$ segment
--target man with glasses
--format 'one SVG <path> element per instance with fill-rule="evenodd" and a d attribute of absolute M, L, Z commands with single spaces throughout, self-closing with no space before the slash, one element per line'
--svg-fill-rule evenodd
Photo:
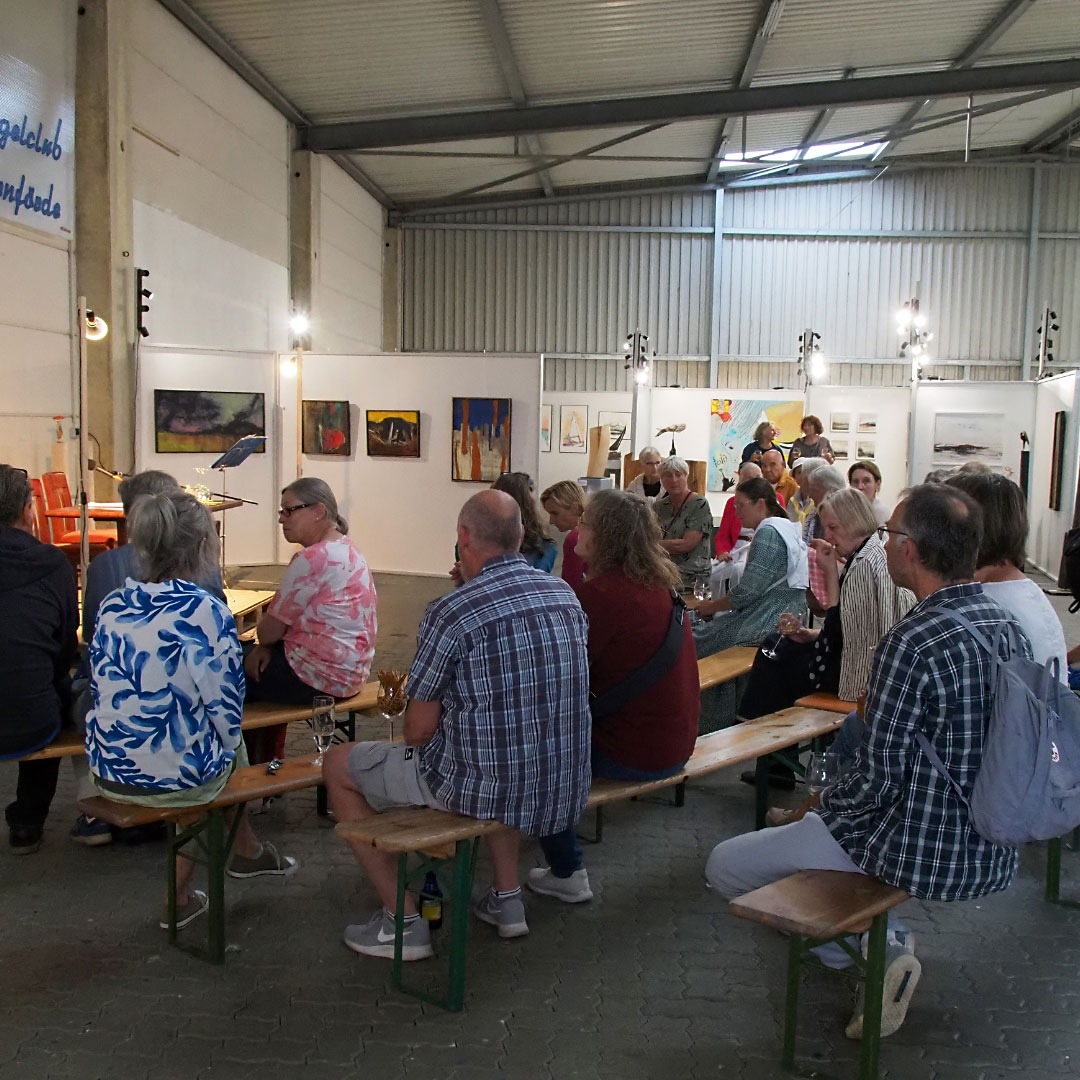
<path fill-rule="evenodd" d="M 32 490 L 25 470 L 0 464 L 0 686 L 0 759 L 20 757 L 50 744 L 70 715 L 70 668 L 76 654 L 77 601 L 74 572 L 62 551 L 35 538 Z M 20 763 L 16 799 L 5 808 L 12 854 L 25 855 L 39 850 L 45 821 L 56 789 L 60 758 Z"/>
<path fill-rule="evenodd" d="M 1018 852 L 983 839 L 972 826 L 967 804 L 981 761 L 992 706 L 990 657 L 950 613 L 963 615 L 993 641 L 1000 623 L 1009 622 L 1028 656 L 1028 641 L 1012 617 L 985 595 L 973 576 L 982 535 L 981 510 L 965 493 L 941 484 L 924 484 L 907 491 L 882 529 L 889 573 L 896 584 L 913 590 L 917 605 L 884 636 L 875 653 L 866 697 L 863 735 L 849 769 L 820 793 L 820 808 L 794 824 L 732 839 L 714 848 L 705 871 L 710 884 L 728 898 L 740 895 L 805 868 L 868 873 L 919 898 L 948 901 L 977 898 L 1008 887 L 1016 873 Z M 912 935 L 893 920 L 889 933 L 881 1034 L 893 1034 L 902 1023 L 921 971 Z M 915 739 L 922 732 L 962 791 L 963 799 L 934 766 Z M 850 1038 L 862 1038 L 862 993 L 846 1032 Z M 818 955 L 831 966 L 843 966 L 840 946 L 825 946 Z"/>

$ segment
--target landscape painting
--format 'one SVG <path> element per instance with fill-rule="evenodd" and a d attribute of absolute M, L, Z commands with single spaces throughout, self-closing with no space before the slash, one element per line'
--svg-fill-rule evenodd
<path fill-rule="evenodd" d="M 367 455 L 373 457 L 397 457 L 420 458 L 420 410 L 367 410 L 366 418 Z"/>
<path fill-rule="evenodd" d="M 349 401 L 303 400 L 302 405 L 302 453 L 313 455 L 349 456 L 351 449 L 351 427 Z"/>
<path fill-rule="evenodd" d="M 502 473 L 510 469 L 512 400 L 495 398 L 455 398 L 453 399 L 452 480 L 464 482 L 492 482 Z"/>
<path fill-rule="evenodd" d="M 935 418 L 933 460 L 935 464 L 960 464 L 970 461 L 979 461 L 989 465 L 1003 463 L 1003 440 L 1002 435 L 1005 425 L 1005 415 L 997 413 L 937 413 Z"/>
<path fill-rule="evenodd" d="M 189 390 L 162 390 L 154 389 L 155 449 L 156 453 L 222 453 L 243 437 L 249 435 L 265 436 L 265 396 L 261 393 Z M 265 446 L 261 444 L 256 453 L 265 453 Z"/>
<path fill-rule="evenodd" d="M 540 434 L 540 448 L 542 452 L 551 452 L 552 417 L 552 405 L 544 403 L 541 407 Z"/>
<path fill-rule="evenodd" d="M 631 424 L 631 416 L 630 412 L 599 410 L 598 421 L 599 426 L 607 425 L 610 429 L 610 453 L 614 455 L 621 452 L 624 441 L 628 444 Z"/>

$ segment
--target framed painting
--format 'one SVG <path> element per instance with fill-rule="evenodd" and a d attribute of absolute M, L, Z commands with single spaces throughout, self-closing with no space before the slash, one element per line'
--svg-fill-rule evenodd
<path fill-rule="evenodd" d="M 588 406 L 562 405 L 560 409 L 560 429 L 559 452 L 564 453 L 576 453 L 585 454 L 588 450 Z"/>
<path fill-rule="evenodd" d="M 980 461 L 987 465 L 1002 464 L 1004 459 L 1003 446 L 1003 431 L 1005 427 L 1005 414 L 995 413 L 948 413 L 942 412 L 935 415 L 933 447 L 933 463 L 938 464 L 958 465 L 970 461 Z"/>
<path fill-rule="evenodd" d="M 351 451 L 351 422 L 349 401 L 303 400 L 302 405 L 302 449 L 304 454 L 315 455 L 350 456 Z"/>
<path fill-rule="evenodd" d="M 1062 504 L 1062 492 L 1064 465 L 1066 424 L 1067 414 L 1063 410 L 1055 413 L 1052 452 L 1049 499 L 1049 509 L 1057 511 L 1061 510 Z"/>
<path fill-rule="evenodd" d="M 367 454 L 372 457 L 407 458 L 420 458 L 420 436 L 421 430 L 419 410 L 367 410 L 365 419 Z"/>
<path fill-rule="evenodd" d="M 758 424 L 767 420 L 781 432 L 777 442 L 786 450 L 799 434 L 804 408 L 802 400 L 752 399 L 717 399 L 711 400 L 709 422 L 709 451 L 707 465 L 707 491 L 726 491 L 724 483 L 735 479 L 743 448 L 753 440 L 753 433 Z"/>
<path fill-rule="evenodd" d="M 512 399 L 454 397 L 452 408 L 452 477 L 453 481 L 490 483 L 510 468 L 512 412 Z"/>
<path fill-rule="evenodd" d="M 551 404 L 545 404 L 541 406 L 540 425 L 540 448 L 541 452 L 551 452 L 552 416 L 553 409 Z"/>
<path fill-rule="evenodd" d="M 628 446 L 631 423 L 631 414 L 627 412 L 603 410 L 598 410 L 598 422 L 600 426 L 608 425 L 610 429 L 610 454 L 620 453 L 624 445 Z"/>
<path fill-rule="evenodd" d="M 241 438 L 248 435 L 265 436 L 265 395 L 261 393 L 219 391 L 154 389 L 154 406 L 155 452 L 160 453 L 204 453 L 221 454 Z M 256 452 L 265 453 L 264 443 Z"/>

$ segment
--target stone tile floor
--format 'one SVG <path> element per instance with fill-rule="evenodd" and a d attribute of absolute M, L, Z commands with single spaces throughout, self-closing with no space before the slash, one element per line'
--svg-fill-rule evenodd
<path fill-rule="evenodd" d="M 343 926 L 373 911 L 375 898 L 328 822 L 317 819 L 313 792 L 290 795 L 284 807 L 256 819 L 256 829 L 302 862 L 290 882 L 228 882 L 229 955 L 221 968 L 169 947 L 156 924 L 164 879 L 162 844 L 83 850 L 66 837 L 75 813 L 70 768 L 65 764 L 42 850 L 17 859 L 0 846 L 0 1079 L 261 1080 L 302 1076 L 308 1080 L 469 1080 L 502 1076 L 562 1080 L 584 1077 L 665 1080 L 670 1077 L 778 1078 L 786 948 L 780 935 L 733 918 L 705 887 L 701 870 L 712 844 L 751 825 L 751 793 L 732 770 L 691 786 L 684 809 L 647 800 L 608 809 L 603 844 L 585 847 L 596 900 L 570 908 L 543 897 L 526 898 L 531 935 L 503 943 L 487 925 L 470 924 L 467 1009 L 454 1016 L 393 991 L 389 962 L 355 956 L 340 943 Z M 983 901 L 952 905 L 910 903 L 905 910 L 925 969 L 905 1027 L 882 1046 L 882 1075 L 903 1080 L 996 1080 L 1007 1077 L 1043 1080 L 1075 1075 L 1080 1061 L 1080 911 L 1048 905 L 1042 898 L 1043 849 L 1032 845 L 1011 890 Z M 840 1077 L 856 1075 L 858 1045 L 843 1038 L 852 992 L 843 978 L 814 972 L 804 984 L 799 1055 L 804 1066 Z M 381 578 L 379 665 L 407 663 L 417 614 L 444 585 L 435 579 Z M 422 983 L 439 977 L 448 947 L 445 929 L 436 935 L 437 960 L 409 966 L 407 976 Z M 1066 882 L 1080 898 L 1080 852 L 1065 854 Z M 290 737 L 289 754 L 312 752 L 298 726 Z M 13 794 L 15 767 L 0 768 L 4 800 Z M 206 929 L 197 923 L 181 937 L 201 945 Z M 539 861 L 535 848 L 523 850 L 523 867 Z"/>

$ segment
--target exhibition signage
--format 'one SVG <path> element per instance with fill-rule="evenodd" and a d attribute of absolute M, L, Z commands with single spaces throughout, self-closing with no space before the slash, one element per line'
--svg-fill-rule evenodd
<path fill-rule="evenodd" d="M 71 6 L 52 0 L 44 0 L 33 19 L 16 19 L 11 36 L 0 50 L 0 219 L 65 236 L 71 236 L 74 223 L 73 187 L 74 167 L 74 16 Z"/>

